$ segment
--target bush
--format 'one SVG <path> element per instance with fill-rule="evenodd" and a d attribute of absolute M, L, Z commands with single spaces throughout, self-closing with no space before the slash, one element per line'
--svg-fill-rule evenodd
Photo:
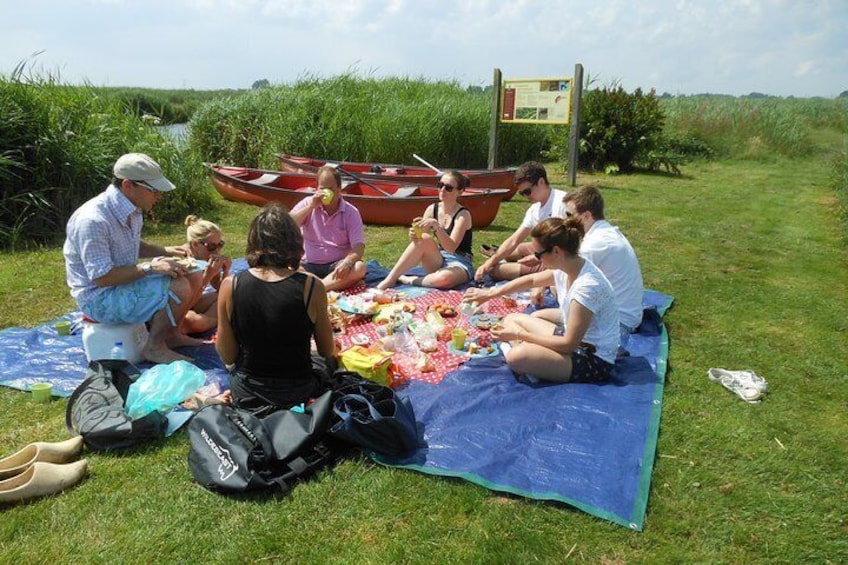
<path fill-rule="evenodd" d="M 648 164 L 661 159 L 656 150 L 662 148 L 661 135 L 663 130 L 664 116 L 659 106 L 659 102 L 653 90 L 646 95 L 639 88 L 631 95 L 619 87 L 588 90 L 583 97 L 582 116 L 580 131 L 579 167 L 593 171 L 616 170 L 623 172 L 633 171 L 640 160 Z"/>

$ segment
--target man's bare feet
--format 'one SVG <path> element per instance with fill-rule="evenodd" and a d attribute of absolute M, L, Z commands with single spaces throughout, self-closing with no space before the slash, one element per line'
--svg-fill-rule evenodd
<path fill-rule="evenodd" d="M 409 275 L 401 275 L 398 279 L 399 284 L 410 285 L 414 285 L 418 277 Z"/>

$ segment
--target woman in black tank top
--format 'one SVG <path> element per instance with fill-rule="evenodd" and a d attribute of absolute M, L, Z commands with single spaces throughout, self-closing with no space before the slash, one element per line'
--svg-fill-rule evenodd
<path fill-rule="evenodd" d="M 285 208 L 275 203 L 264 207 L 251 223 L 248 235 L 247 252 L 248 270 L 224 280 L 219 291 L 218 330 L 216 348 L 223 362 L 233 366 L 230 378 L 233 404 L 261 415 L 302 403 L 320 394 L 329 375 L 328 369 L 336 350 L 331 324 L 328 316 L 326 291 L 321 280 L 312 275 L 297 271 L 301 260 L 303 244 L 300 230 Z M 313 336 L 317 347 L 317 356 L 310 351 Z"/>
<path fill-rule="evenodd" d="M 453 169 L 443 174 L 439 183 L 439 202 L 429 206 L 421 217 L 415 219 L 409 231 L 410 242 L 387 277 L 376 286 L 382 290 L 393 286 L 398 283 L 437 288 L 447 290 L 468 282 L 474 276 L 472 250 L 472 220 L 470 212 L 457 201 L 468 184 L 468 179 Z M 426 271 L 426 276 L 407 276 L 407 271 L 419 265 Z"/>

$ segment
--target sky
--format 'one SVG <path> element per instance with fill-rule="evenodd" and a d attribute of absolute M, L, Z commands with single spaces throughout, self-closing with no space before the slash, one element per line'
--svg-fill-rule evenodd
<path fill-rule="evenodd" d="M 292 84 L 304 76 L 330 77 L 349 72 L 366 77 L 392 76 L 456 81 L 463 85 L 490 86 L 496 67 L 506 79 L 571 77 L 578 62 L 594 86 L 620 85 L 629 92 L 637 88 L 675 95 L 705 93 L 742 95 L 754 92 L 780 96 L 835 97 L 848 89 L 848 0 L 385 0 L 0 0 L 0 74 L 8 75 L 23 62 L 27 73 L 53 76 L 65 83 L 176 89 L 243 89 L 264 78 L 272 84 Z"/>

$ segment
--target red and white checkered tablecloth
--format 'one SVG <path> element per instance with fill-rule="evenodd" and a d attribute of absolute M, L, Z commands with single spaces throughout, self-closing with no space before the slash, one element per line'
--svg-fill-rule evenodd
<path fill-rule="evenodd" d="M 392 357 L 396 369 L 395 386 L 409 380 L 416 380 L 438 385 L 447 374 L 456 369 L 470 357 L 466 354 L 459 355 L 449 350 L 450 341 L 438 341 L 437 350 L 426 354 L 430 357 L 435 370 L 430 372 L 420 372 L 415 365 L 419 357 L 395 352 Z M 468 339 L 473 340 L 480 336 L 487 335 L 488 331 L 480 329 L 469 323 L 468 319 L 459 312 L 461 299 L 464 293 L 460 291 L 446 291 L 432 290 L 416 298 L 404 298 L 404 301 L 414 304 L 413 322 L 423 322 L 429 307 L 438 304 L 447 304 L 457 311 L 457 316 L 444 318 L 446 325 L 453 327 L 464 327 L 468 332 Z M 370 317 L 358 317 L 340 333 L 336 337 L 343 350 L 355 344 L 354 340 L 362 342 L 367 341 L 366 346 L 378 343 L 381 337 L 377 326 Z M 518 306 L 511 306 L 510 301 L 499 297 L 484 303 L 480 311 L 501 316 L 524 309 Z M 358 285 L 342 294 L 353 295 L 367 291 L 363 285 Z"/>

